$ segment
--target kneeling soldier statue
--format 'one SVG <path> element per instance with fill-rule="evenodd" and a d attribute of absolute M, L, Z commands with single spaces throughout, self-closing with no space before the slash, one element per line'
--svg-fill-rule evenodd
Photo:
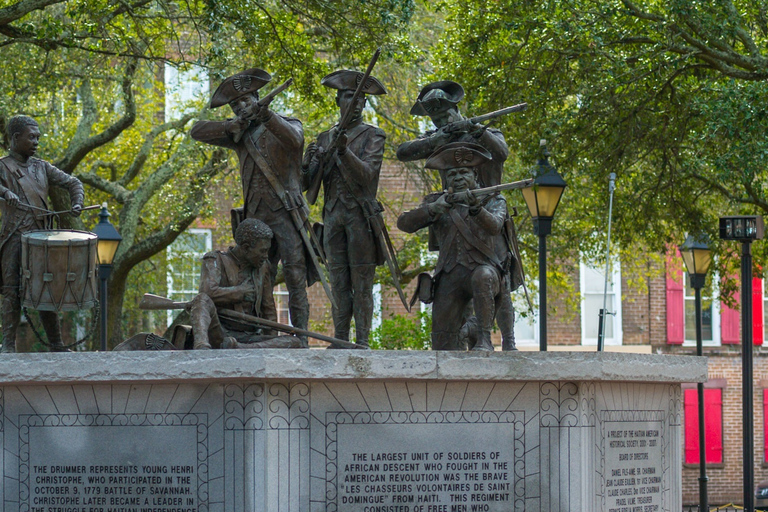
<path fill-rule="evenodd" d="M 497 302 L 501 293 L 509 293 L 503 283 L 503 275 L 508 272 L 509 258 L 500 258 L 509 251 L 497 250 L 497 244 L 505 244 L 503 236 L 504 223 L 507 215 L 506 201 L 498 193 L 482 200 L 471 191 L 479 187 L 476 168 L 491 159 L 491 154 L 480 145 L 459 142 L 445 145 L 427 160 L 425 167 L 440 170 L 449 192 L 428 195 L 418 208 L 404 213 L 398 218 L 398 226 L 403 232 L 413 233 L 425 227 L 430 227 L 430 248 L 439 248 L 439 255 L 432 284 L 433 288 L 432 350 L 466 350 L 459 338 L 465 309 L 470 301 L 474 301 L 474 310 L 480 330 L 480 337 L 473 349 L 492 351 L 491 334 Z"/>

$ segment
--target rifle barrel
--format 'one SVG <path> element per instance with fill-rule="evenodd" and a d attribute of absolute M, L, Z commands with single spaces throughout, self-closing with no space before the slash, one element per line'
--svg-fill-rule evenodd
<path fill-rule="evenodd" d="M 474 123 L 481 123 L 510 113 L 527 110 L 528 103 L 521 103 L 516 105 L 508 107 L 495 111 L 481 115 L 470 118 L 470 121 Z"/>

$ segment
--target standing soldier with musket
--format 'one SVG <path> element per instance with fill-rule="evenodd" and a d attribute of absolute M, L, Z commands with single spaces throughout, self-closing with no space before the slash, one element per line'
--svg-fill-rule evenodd
<path fill-rule="evenodd" d="M 275 280 L 278 260 L 282 260 L 284 276 L 289 296 L 289 311 L 292 325 L 304 329 L 308 327 L 309 309 L 306 287 L 314 282 L 314 273 L 308 273 L 309 244 L 302 240 L 305 235 L 296 221 L 297 210 L 301 210 L 304 220 L 307 214 L 301 194 L 301 161 L 304 139 L 302 123 L 297 119 L 281 116 L 268 108 L 273 94 L 259 102 L 258 90 L 272 79 L 264 70 L 253 68 L 226 78 L 212 96 L 210 107 L 215 108 L 229 104 L 236 117 L 223 121 L 198 121 L 191 130 L 191 135 L 195 140 L 235 150 L 239 158 L 244 200 L 244 218 L 256 218 L 269 226 L 275 235 L 269 255 L 271 266 L 271 283 Z"/>
<path fill-rule="evenodd" d="M 416 116 L 429 116 L 436 128 L 413 140 L 402 143 L 397 150 L 397 158 L 401 161 L 412 161 L 426 159 L 449 143 L 465 143 L 478 144 L 488 151 L 492 158 L 476 166 L 478 186 L 489 187 L 498 185 L 502 182 L 503 166 L 509 154 L 508 146 L 501 131 L 475 122 L 475 119 L 464 119 L 456 105 L 464 98 L 464 91 L 461 85 L 453 81 L 447 80 L 431 83 L 423 87 L 410 113 Z M 519 255 L 510 249 L 516 244 L 514 226 L 508 216 L 505 222 L 505 228 L 500 236 L 507 238 L 508 243 L 504 245 L 497 244 L 496 248 L 502 260 L 506 259 L 505 253 L 512 252 L 512 261 L 509 273 L 503 277 L 503 285 L 508 292 L 499 297 L 497 305 L 497 320 L 502 336 L 502 346 L 504 350 L 514 350 L 514 312 L 510 293 L 523 282 L 523 278 Z M 493 118 L 508 112 L 525 109 L 525 105 L 521 104 L 483 117 Z M 444 179 L 442 185 L 447 188 Z"/>
<path fill-rule="evenodd" d="M 376 199 L 386 134 L 379 128 L 363 123 L 362 115 L 366 102 L 365 95 L 386 95 L 386 89 L 376 78 L 369 76 L 371 65 L 367 73 L 345 70 L 333 72 L 321 80 L 322 85 L 337 90 L 336 99 L 343 122 L 319 135 L 317 141 L 310 144 L 304 156 L 304 171 L 308 202 L 314 203 L 321 183 L 324 189 L 324 221 L 323 246 L 327 260 L 335 306 L 332 311 L 336 338 L 348 340 L 352 316 L 355 318 L 356 344 L 368 346 L 373 310 L 372 291 L 376 266 L 384 263 L 385 259 L 381 239 L 376 236 L 372 222 L 380 220 L 380 207 Z"/>

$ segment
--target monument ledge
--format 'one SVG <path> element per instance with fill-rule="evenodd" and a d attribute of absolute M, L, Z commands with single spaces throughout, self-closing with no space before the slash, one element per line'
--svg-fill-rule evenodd
<path fill-rule="evenodd" d="M 377 380 L 382 379 L 496 381 L 564 381 L 686 383 L 706 381 L 707 361 L 705 357 L 622 353 L 570 352 L 507 352 L 479 353 L 467 352 L 309 350 L 263 349 L 253 350 L 160 352 L 7 354 L 0 362 L 0 382 L 8 384 L 154 382 L 173 381 L 211 381 L 226 382 L 264 380 Z"/>

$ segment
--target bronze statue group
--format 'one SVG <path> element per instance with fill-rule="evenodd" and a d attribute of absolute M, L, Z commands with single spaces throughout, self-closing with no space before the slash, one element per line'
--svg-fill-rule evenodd
<path fill-rule="evenodd" d="M 523 280 L 514 245 L 515 232 L 504 197 L 497 193 L 474 193 L 478 189 L 500 185 L 508 148 L 501 132 L 463 117 L 457 106 L 464 96 L 463 88 L 453 80 L 430 83 L 421 90 L 410 114 L 430 117 L 436 128 L 397 147 L 397 157 L 402 161 L 426 160 L 425 167 L 439 171 L 445 192 L 428 195 L 419 207 L 400 215 L 397 228 L 410 234 L 427 227 L 429 231 L 429 249 L 440 251 L 434 274 L 420 276 L 414 297 L 408 305 L 399 283 L 400 273 L 377 196 L 386 135 L 382 129 L 362 122 L 367 95 L 386 95 L 384 84 L 370 74 L 374 60 L 365 73 L 342 69 L 323 77 L 321 84 L 335 91 L 341 121 L 306 145 L 301 121 L 270 110 L 274 92 L 260 100 L 258 91 L 272 79 L 263 69 L 249 69 L 224 79 L 212 96 L 211 109 L 229 104 L 235 116 L 224 121 L 197 121 L 189 134 L 194 140 L 234 150 L 238 155 L 245 207 L 233 210 L 232 219 L 235 246 L 226 251 L 212 251 L 203 257 L 198 297 L 185 304 L 191 318 L 184 340 L 174 340 L 175 348 L 289 348 L 308 347 L 309 305 L 307 287 L 320 280 L 331 302 L 335 341 L 330 346 L 368 348 L 374 310 L 373 289 L 376 266 L 388 263 L 397 290 L 407 309 L 418 297 L 432 305 L 432 349 L 492 351 L 491 332 L 495 321 L 501 332 L 503 350 L 514 350 L 514 312 L 510 294 Z M 40 131 L 32 118 L 16 115 L 7 125 L 10 154 L 0 160 L 0 196 L 3 200 L 0 242 L 3 352 L 13 352 L 20 315 L 19 290 L 20 234 L 50 227 L 23 204 L 45 208 L 50 184 L 67 189 L 76 215 L 83 207 L 83 188 L 79 181 L 34 156 Z M 272 327 L 277 317 L 272 290 L 280 261 L 287 290 L 292 335 L 277 336 Z M 57 314 L 40 315 L 53 349 L 62 348 Z M 323 188 L 322 223 L 310 224 L 308 205 L 316 201 Z M 149 349 L 149 337 L 146 346 L 128 343 L 127 349 Z M 348 344 L 353 317 L 355 345 Z M 163 348 L 153 341 L 152 348 Z"/>

